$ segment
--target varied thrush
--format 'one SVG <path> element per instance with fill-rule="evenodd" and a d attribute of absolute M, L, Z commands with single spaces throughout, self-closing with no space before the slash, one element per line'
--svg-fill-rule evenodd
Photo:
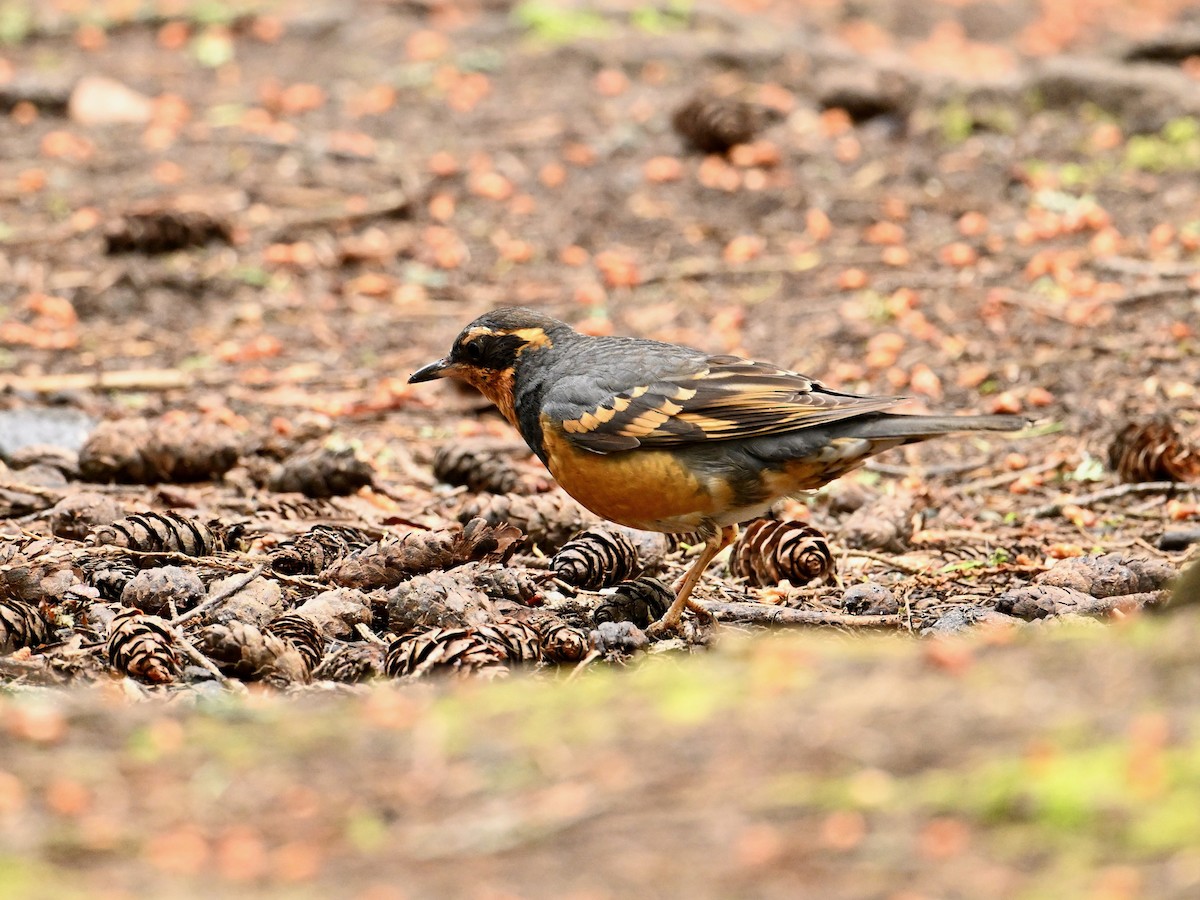
<path fill-rule="evenodd" d="M 737 536 L 737 524 L 762 515 L 780 498 L 819 487 L 862 465 L 870 456 L 894 447 L 961 430 L 1016 431 L 1026 424 L 1021 417 L 1006 415 L 956 416 L 904 415 L 884 412 L 900 400 L 835 391 L 806 376 L 766 363 L 646 339 L 585 336 L 553 317 L 525 308 L 500 308 L 477 318 L 456 337 L 449 355 L 416 371 L 409 383 L 452 377 L 476 387 L 518 431 L 565 491 L 596 515 L 632 528 L 701 536 L 705 548 L 676 587 L 676 600 L 651 631 L 657 636 L 675 630 L 686 607 L 708 620 L 712 616 L 689 597 L 705 568 Z"/>

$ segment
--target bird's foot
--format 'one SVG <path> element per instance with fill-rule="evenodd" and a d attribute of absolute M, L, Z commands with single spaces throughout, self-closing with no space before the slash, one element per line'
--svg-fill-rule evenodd
<path fill-rule="evenodd" d="M 674 606 L 661 618 L 646 629 L 647 636 L 653 640 L 660 640 L 677 636 L 683 637 L 683 627 L 682 612 L 684 608 L 691 611 L 695 617 L 696 624 L 702 631 L 716 625 L 716 619 L 710 612 L 697 602 L 689 598 L 678 609 Z"/>
<path fill-rule="evenodd" d="M 694 614 L 699 624 L 703 626 L 711 626 L 715 624 L 716 620 L 713 614 L 697 601 L 688 598 L 686 605 L 689 610 Z"/>
<path fill-rule="evenodd" d="M 666 639 L 676 636 L 680 633 L 681 618 L 679 614 L 672 616 L 670 609 L 663 617 L 648 626 L 645 633 L 652 640 L 657 641 Z"/>

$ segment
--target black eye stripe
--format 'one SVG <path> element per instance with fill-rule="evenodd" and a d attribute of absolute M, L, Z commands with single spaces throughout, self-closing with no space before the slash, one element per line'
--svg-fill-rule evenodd
<path fill-rule="evenodd" d="M 512 366 L 516 359 L 518 350 L 526 345 L 527 341 L 515 335 L 486 335 L 477 337 L 460 345 L 455 354 L 471 365 L 501 370 Z"/>

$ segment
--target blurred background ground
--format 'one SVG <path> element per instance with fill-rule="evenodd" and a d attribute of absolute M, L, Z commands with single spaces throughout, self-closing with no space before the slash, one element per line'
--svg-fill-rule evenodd
<path fill-rule="evenodd" d="M 475 398 L 446 386 L 409 388 L 406 374 L 443 352 L 463 323 L 497 303 L 535 305 L 595 331 L 640 334 L 773 360 L 847 389 L 912 396 L 914 407 L 1024 412 L 1038 423 L 1020 442 L 941 442 L 892 455 L 866 486 L 894 476 L 935 513 L 921 563 L 957 567 L 954 592 L 979 604 L 1058 557 L 1119 550 L 1179 563 L 1182 554 L 1157 549 L 1163 531 L 1197 523 L 1194 493 L 1072 504 L 1070 498 L 1118 484 L 1105 452 L 1122 421 L 1164 414 L 1195 440 L 1200 226 L 1200 17 L 1184 2 L 635 2 L 85 3 L 0 1 L 0 380 L 6 412 L 49 403 L 96 418 L 185 408 L 245 429 L 327 420 L 396 483 L 448 438 L 506 432 Z M 475 896 L 796 896 L 798 884 L 817 897 L 1187 897 L 1197 893 L 1194 621 L 1177 617 L 1115 629 L 1037 627 L 967 648 L 841 635 L 733 637 L 710 652 L 579 677 L 366 690 L 329 696 L 132 704 L 120 684 L 63 695 L 16 689 L 1 702 L 0 889 L 16 896 L 112 895 Z M 759 140 L 725 157 L 685 153 L 670 113 L 702 86 L 774 111 Z M 181 210 L 220 225 L 207 244 L 171 254 L 109 252 L 134 211 Z M 428 490 L 370 497 L 383 513 L 410 514 Z M 903 583 L 915 600 L 945 605 L 946 578 Z"/>

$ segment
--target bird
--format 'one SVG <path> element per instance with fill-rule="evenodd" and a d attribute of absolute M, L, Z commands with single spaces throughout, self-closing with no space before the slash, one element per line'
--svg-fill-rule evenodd
<path fill-rule="evenodd" d="M 499 409 L 567 494 L 599 517 L 634 529 L 699 536 L 703 548 L 675 587 L 675 601 L 647 633 L 656 639 L 678 632 L 684 611 L 691 610 L 700 622 L 711 623 L 712 615 L 690 596 L 707 566 L 737 537 L 739 524 L 764 515 L 779 499 L 814 490 L 864 464 L 869 457 L 892 448 L 959 431 L 1019 431 L 1028 423 L 1017 415 L 906 415 L 886 411 L 903 399 L 837 391 L 808 376 L 769 363 L 731 355 L 714 355 L 686 346 L 635 337 L 585 335 L 550 315 L 522 307 L 501 307 L 477 317 L 456 336 L 448 355 L 424 366 L 410 376 L 410 384 L 449 377 L 473 386 Z"/>

